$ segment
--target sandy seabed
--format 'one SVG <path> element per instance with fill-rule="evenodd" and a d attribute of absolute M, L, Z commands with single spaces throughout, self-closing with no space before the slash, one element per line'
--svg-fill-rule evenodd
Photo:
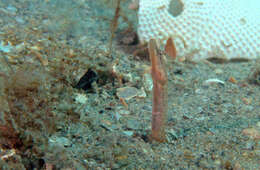
<path fill-rule="evenodd" d="M 167 66 L 168 74 L 168 119 L 166 127 L 167 142 L 159 143 L 148 140 L 151 127 L 152 95 L 149 76 L 145 71 L 150 64 L 146 52 L 139 56 L 134 56 L 132 52 L 137 47 L 133 40 L 125 39 L 123 32 L 129 27 L 125 19 L 120 19 L 113 43 L 112 52 L 109 56 L 110 25 L 115 6 L 107 1 L 99 0 L 42 0 L 38 1 L 26 0 L 1 0 L 0 5 L 0 121 L 0 169 L 141 169 L 206 169 L 249 170 L 260 169 L 260 65 L 259 60 L 243 62 L 227 62 L 217 63 L 209 61 L 203 61 L 195 63 L 188 61 L 174 61 L 168 60 Z M 122 15 L 127 13 L 128 21 L 135 29 L 136 21 L 135 12 L 126 9 L 128 2 L 122 2 Z M 84 73 L 88 73 L 83 85 L 77 85 Z M 123 98 L 119 99 L 120 95 L 119 91 L 123 92 Z"/>

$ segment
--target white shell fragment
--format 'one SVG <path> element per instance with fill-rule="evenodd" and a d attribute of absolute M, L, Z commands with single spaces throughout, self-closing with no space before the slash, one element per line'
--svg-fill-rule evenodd
<path fill-rule="evenodd" d="M 75 100 L 76 102 L 81 104 L 85 104 L 87 101 L 88 100 L 86 95 L 85 94 L 77 93 L 75 95 Z"/>
<path fill-rule="evenodd" d="M 171 0 L 140 0 L 139 5 L 138 17 L 139 21 L 138 26 L 138 33 L 140 41 L 143 43 L 147 42 L 153 38 L 159 42 L 163 42 L 169 37 L 173 37 L 178 54 L 178 56 L 190 58 L 192 60 L 197 60 L 215 57 L 216 58 L 237 59 L 235 58 L 254 59 L 260 57 L 260 1 L 258 0 L 179 0 L 183 5 L 183 9 L 181 13 L 175 17 L 170 14 L 168 10 Z"/>
<path fill-rule="evenodd" d="M 208 85 L 215 84 L 219 84 L 224 85 L 225 83 L 225 82 L 215 78 L 211 79 L 209 79 L 204 82 L 203 85 Z"/>

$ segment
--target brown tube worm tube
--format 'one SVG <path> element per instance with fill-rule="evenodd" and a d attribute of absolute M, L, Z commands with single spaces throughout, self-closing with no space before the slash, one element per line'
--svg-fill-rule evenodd
<path fill-rule="evenodd" d="M 168 82 L 167 75 L 165 66 L 165 62 L 163 56 L 159 54 L 157 44 L 156 46 L 156 42 L 154 39 L 150 40 L 148 45 L 151 64 L 151 71 L 153 82 L 153 98 L 152 119 L 152 131 L 151 138 L 155 140 L 160 142 L 164 142 L 166 141 L 165 130 L 165 126 L 167 118 L 167 104 L 168 106 L 167 97 L 168 93 L 167 92 L 167 80 Z"/>

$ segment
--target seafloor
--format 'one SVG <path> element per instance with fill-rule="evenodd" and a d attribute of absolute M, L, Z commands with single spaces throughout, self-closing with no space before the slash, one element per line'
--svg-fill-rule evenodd
<path fill-rule="evenodd" d="M 152 102 L 151 79 L 148 74 L 149 58 L 146 51 L 135 53 L 139 43 L 136 37 L 136 13 L 127 9 L 127 1 L 122 0 L 118 25 L 114 35 L 112 50 L 109 50 L 112 23 L 117 0 L 60 0 L 0 0 L 0 7 L 0 147 L 0 169 L 6 170 L 39 169 L 51 170 L 56 169 L 94 169 L 150 169 L 175 169 L 180 170 L 201 169 L 253 170 L 260 169 L 260 61 L 230 62 L 223 60 L 193 62 L 180 59 L 173 61 L 169 59 L 167 63 L 168 77 L 168 118 L 166 128 L 167 142 L 159 143 L 149 140 L 151 125 Z M 85 78 L 81 79 L 86 72 Z"/>

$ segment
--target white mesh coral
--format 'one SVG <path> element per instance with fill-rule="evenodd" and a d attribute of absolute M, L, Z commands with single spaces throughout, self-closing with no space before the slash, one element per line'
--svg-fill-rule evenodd
<path fill-rule="evenodd" d="M 190 57 L 195 60 L 213 57 L 219 57 L 228 59 L 239 58 L 254 59 L 254 58 L 260 57 L 260 0 L 182 0 L 183 8 L 182 12 L 176 17 L 172 16 L 168 11 L 171 0 L 143 0 L 139 0 L 138 23 L 138 32 L 139 38 L 142 43 L 148 42 L 152 38 L 161 42 L 169 37 L 173 37 L 176 48 L 179 56 Z"/>

